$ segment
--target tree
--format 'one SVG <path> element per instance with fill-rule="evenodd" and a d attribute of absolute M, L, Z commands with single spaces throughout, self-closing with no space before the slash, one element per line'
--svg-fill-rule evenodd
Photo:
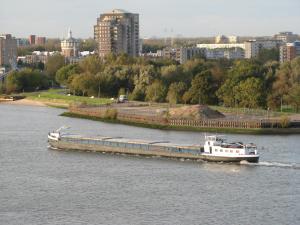
<path fill-rule="evenodd" d="M 55 76 L 57 71 L 65 65 L 65 60 L 64 56 L 57 54 L 49 57 L 47 62 L 45 66 L 46 71 L 49 76 L 52 80 L 55 80 Z"/>
<path fill-rule="evenodd" d="M 167 94 L 167 98 L 166 98 L 168 102 L 172 104 L 183 103 L 183 95 L 187 89 L 187 87 L 185 83 L 183 82 L 179 82 L 177 83 L 172 83 L 169 87 L 168 93 Z"/>
<path fill-rule="evenodd" d="M 136 65 L 132 67 L 132 70 L 134 75 L 133 79 L 134 85 L 135 86 L 131 96 L 130 95 L 131 99 L 136 100 L 144 100 L 144 99 L 146 95 L 146 88 L 152 83 L 155 78 L 157 78 L 157 74 L 154 66 L 153 65 L 139 66 Z"/>
<path fill-rule="evenodd" d="M 282 99 L 286 99 L 289 94 L 289 92 L 293 86 L 295 84 L 300 83 L 300 57 L 298 57 L 293 60 L 290 62 L 284 62 L 276 72 L 275 76 L 275 80 L 272 86 L 272 92 L 270 97 L 269 95 L 268 102 L 270 106 L 271 104 L 274 109 L 274 107 L 278 108 L 282 101 Z"/>
<path fill-rule="evenodd" d="M 77 74 L 81 71 L 80 70 L 77 64 L 69 64 L 71 65 L 67 65 L 59 69 L 56 73 L 55 79 L 57 83 L 61 84 L 62 85 L 68 85 L 68 79 L 71 75 L 76 74 Z"/>
<path fill-rule="evenodd" d="M 37 70 L 33 70 L 28 68 L 26 68 L 20 71 L 14 71 L 10 73 L 7 77 L 5 81 L 5 89 L 8 94 L 15 92 L 28 91 L 33 91 L 38 90 L 45 89 L 49 87 L 49 82 L 48 77 L 44 74 Z"/>
<path fill-rule="evenodd" d="M 236 85 L 233 89 L 235 101 L 236 102 L 238 106 L 242 107 L 251 108 L 257 108 L 262 105 L 263 101 L 263 83 L 260 79 L 252 77 L 251 77 L 243 81 L 241 81 L 237 87 Z"/>
<path fill-rule="evenodd" d="M 103 70 L 103 65 L 101 59 L 94 55 L 91 56 L 87 56 L 89 57 L 84 58 L 84 60 L 80 61 L 79 66 L 82 71 L 85 72 L 95 75 Z"/>
<path fill-rule="evenodd" d="M 168 86 L 170 83 L 177 82 L 184 79 L 183 73 L 181 67 L 180 67 L 176 65 L 171 65 L 169 66 L 165 66 L 161 67 L 161 78 L 164 83 L 164 84 Z"/>
<path fill-rule="evenodd" d="M 79 46 L 79 50 L 82 51 L 89 51 L 91 52 L 95 50 L 97 45 L 96 41 L 92 38 L 88 38 L 90 39 L 81 40 Z"/>
<path fill-rule="evenodd" d="M 95 93 L 95 83 L 96 85 L 95 77 L 88 73 L 82 73 L 82 74 L 75 76 L 72 80 L 70 87 L 73 92 L 80 95 L 82 94 L 83 96 L 96 94 Z"/>
<path fill-rule="evenodd" d="M 156 102 L 163 102 L 165 100 L 166 90 L 165 86 L 163 85 L 162 81 L 158 80 L 155 80 L 151 85 L 147 87 L 146 92 L 146 99 L 147 101 Z"/>
<path fill-rule="evenodd" d="M 290 105 L 291 104 L 295 109 L 297 113 L 299 111 L 300 103 L 300 83 L 295 83 L 297 84 L 294 84 L 292 88 L 290 90 L 287 96 L 287 99 Z"/>
<path fill-rule="evenodd" d="M 265 73 L 264 69 L 258 62 L 251 60 L 237 60 L 239 61 L 235 61 L 233 66 L 228 72 L 227 78 L 221 87 L 217 90 L 216 94 L 218 98 L 222 101 L 225 106 L 231 106 L 231 107 L 235 106 L 235 102 L 234 93 L 233 91 L 235 86 L 238 86 L 240 82 L 245 80 L 250 77 L 263 77 L 264 73 Z"/>
<path fill-rule="evenodd" d="M 214 102 L 215 96 L 213 90 L 213 81 L 212 76 L 210 71 L 205 71 L 201 73 L 195 76 L 195 77 L 192 81 L 192 85 L 190 89 L 189 90 L 189 94 L 191 97 L 190 102 L 193 104 L 210 104 Z"/>

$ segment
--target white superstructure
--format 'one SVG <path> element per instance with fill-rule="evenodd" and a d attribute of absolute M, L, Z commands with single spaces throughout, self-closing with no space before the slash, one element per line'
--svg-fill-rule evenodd
<path fill-rule="evenodd" d="M 243 158 L 248 156 L 251 157 L 255 157 L 255 156 L 259 157 L 256 145 L 252 143 L 248 144 L 244 144 L 241 142 L 228 143 L 225 139 L 220 136 L 205 136 L 205 138 L 204 153 L 218 157 L 243 157 Z"/>

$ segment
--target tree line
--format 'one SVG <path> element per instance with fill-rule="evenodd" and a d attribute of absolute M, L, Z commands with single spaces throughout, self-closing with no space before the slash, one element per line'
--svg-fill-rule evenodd
<path fill-rule="evenodd" d="M 223 59 L 219 60 L 208 60 L 197 58 L 188 61 L 180 65 L 175 61 L 164 59 L 150 60 L 139 57 L 135 59 L 124 54 L 118 55 L 111 54 L 104 58 L 100 58 L 96 56 L 90 56 L 85 58 L 77 64 L 65 65 L 64 58 L 58 55 L 50 57 L 41 75 L 58 85 L 67 87 L 73 95 L 105 97 L 114 97 L 120 94 L 128 94 L 129 99 L 133 100 L 157 102 L 168 102 L 172 104 L 182 103 L 189 104 L 203 104 L 222 105 L 230 107 L 265 108 L 278 109 L 283 102 L 292 106 L 298 111 L 300 104 L 300 57 L 280 65 L 277 61 L 270 61 L 254 59 L 230 60 Z M 12 88 L 12 79 L 20 71 L 10 74 L 6 83 L 6 91 L 18 91 L 23 88 Z M 39 84 L 39 88 L 48 86 Z"/>

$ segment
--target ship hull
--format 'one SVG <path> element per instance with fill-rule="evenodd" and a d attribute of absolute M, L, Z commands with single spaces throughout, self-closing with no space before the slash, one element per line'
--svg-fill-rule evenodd
<path fill-rule="evenodd" d="M 256 155 L 250 156 L 244 156 L 232 157 L 224 156 L 206 155 L 202 155 L 200 156 L 204 159 L 202 160 L 213 162 L 235 162 L 248 161 L 250 163 L 257 163 L 259 160 L 259 156 L 254 156 Z"/>
<path fill-rule="evenodd" d="M 243 156 L 235 157 L 219 156 L 207 154 L 200 153 L 196 154 L 188 153 L 182 153 L 166 151 L 158 149 L 152 150 L 148 150 L 136 148 L 129 148 L 113 147 L 102 145 L 86 144 L 76 143 L 72 143 L 59 140 L 58 141 L 50 139 L 48 139 L 51 148 L 59 150 L 73 150 L 77 151 L 96 152 L 118 153 L 136 155 L 154 156 L 174 158 L 181 158 L 195 160 L 201 160 L 215 162 L 235 162 L 237 163 L 241 161 L 247 161 L 251 163 L 257 163 L 260 157 L 256 155 L 252 156 Z"/>

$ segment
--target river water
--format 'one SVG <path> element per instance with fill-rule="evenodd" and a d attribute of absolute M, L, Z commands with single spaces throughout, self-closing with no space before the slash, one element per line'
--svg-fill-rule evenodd
<path fill-rule="evenodd" d="M 56 151 L 47 149 L 47 133 L 63 125 L 72 126 L 71 133 L 87 134 L 158 140 L 167 140 L 176 143 L 188 143 L 195 144 L 203 142 L 204 133 L 154 130 L 57 116 L 64 110 L 52 108 L 8 105 L 1 104 L 0 109 L 0 225 L 68 224 L 72 225 L 87 224 L 137 225 L 160 224 L 180 225 L 189 224 L 229 224 L 246 225 L 250 224 L 271 225 L 300 224 L 300 135 L 227 135 L 228 139 L 235 141 L 255 142 L 259 147 L 261 155 L 260 163 L 248 165 L 192 162 L 164 159 L 94 153 Z"/>

